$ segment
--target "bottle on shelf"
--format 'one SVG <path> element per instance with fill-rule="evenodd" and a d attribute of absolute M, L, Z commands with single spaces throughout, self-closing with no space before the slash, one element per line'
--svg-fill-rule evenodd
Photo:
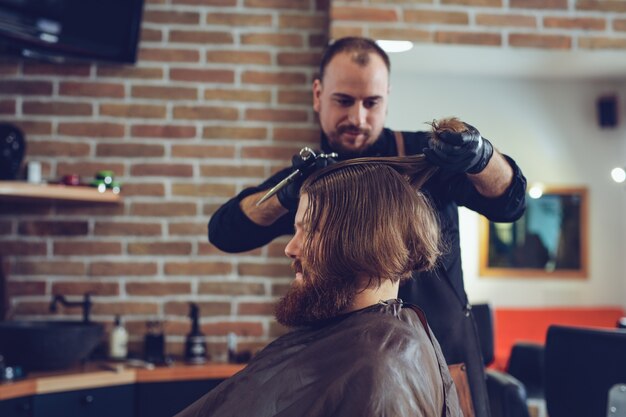
<path fill-rule="evenodd" d="M 116 360 L 126 359 L 128 352 L 128 333 L 124 326 L 122 325 L 120 316 L 116 314 L 115 319 L 115 324 L 110 334 L 109 343 L 109 357 Z"/>

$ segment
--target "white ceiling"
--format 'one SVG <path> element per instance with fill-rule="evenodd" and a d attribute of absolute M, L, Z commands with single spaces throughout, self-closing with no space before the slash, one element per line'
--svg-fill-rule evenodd
<path fill-rule="evenodd" d="M 398 71 L 436 75 L 471 75 L 525 78 L 559 79 L 570 78 L 626 80 L 626 51 L 583 51 L 577 50 L 569 51 L 501 48 L 472 46 L 435 45 L 416 44 L 410 51 L 390 54 L 393 72 Z"/>

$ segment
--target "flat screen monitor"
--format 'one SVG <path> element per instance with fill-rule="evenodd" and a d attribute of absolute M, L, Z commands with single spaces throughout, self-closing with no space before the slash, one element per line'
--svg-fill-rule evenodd
<path fill-rule="evenodd" d="M 71 59 L 95 61 L 108 61 L 124 63 L 134 63 L 136 59 L 143 6 L 143 0 L 0 0 L 0 53 L 7 55 L 19 55 L 25 57 L 61 62 Z"/>

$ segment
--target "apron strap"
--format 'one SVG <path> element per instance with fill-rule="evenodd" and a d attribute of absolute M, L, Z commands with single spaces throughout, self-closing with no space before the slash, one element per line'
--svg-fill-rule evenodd
<path fill-rule="evenodd" d="M 398 131 L 394 132 L 395 137 L 398 156 L 405 156 L 406 154 L 405 149 L 405 145 L 403 137 L 402 132 Z"/>

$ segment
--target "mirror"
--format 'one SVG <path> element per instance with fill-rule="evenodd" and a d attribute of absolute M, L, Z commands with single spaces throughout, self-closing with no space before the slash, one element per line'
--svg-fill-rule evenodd
<path fill-rule="evenodd" d="M 515 223 L 496 223 L 481 217 L 480 276 L 517 277 L 560 277 L 583 278 L 587 277 L 587 188 L 546 188 L 538 199 L 527 196 L 527 206 L 525 214 Z"/>

